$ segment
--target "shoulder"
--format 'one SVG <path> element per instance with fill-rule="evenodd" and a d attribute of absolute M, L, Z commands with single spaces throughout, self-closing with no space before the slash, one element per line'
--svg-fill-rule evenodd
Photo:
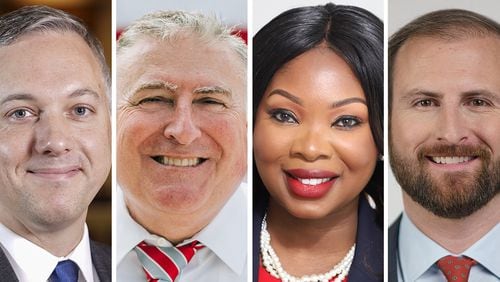
<path fill-rule="evenodd" d="M 2 248 L 0 248 L 0 280 L 3 281 L 18 281 L 18 279 L 11 265 Z"/>
<path fill-rule="evenodd" d="M 372 209 L 364 197 L 360 197 L 360 200 L 358 212 L 358 228 L 356 240 L 356 249 L 354 258 L 348 280 L 354 282 L 357 281 L 383 281 L 383 228 L 376 223 L 376 211 Z"/>
<path fill-rule="evenodd" d="M 111 248 L 107 245 L 91 240 L 90 243 L 92 262 L 97 273 L 99 277 L 100 281 L 104 282 L 107 281 L 111 281 Z"/>

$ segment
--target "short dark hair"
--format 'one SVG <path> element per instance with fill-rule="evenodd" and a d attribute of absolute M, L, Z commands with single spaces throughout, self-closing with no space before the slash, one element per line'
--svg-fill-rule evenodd
<path fill-rule="evenodd" d="M 495 21 L 484 16 L 467 10 L 455 9 L 447 9 L 445 10 L 440 10 L 428 13 L 417 18 L 404 26 L 391 36 L 389 42 L 388 55 L 389 77 L 388 85 L 389 101 L 389 115 L 391 115 L 392 105 L 392 97 L 393 77 L 394 63 L 399 50 L 409 39 L 417 37 L 430 37 L 447 41 L 486 36 L 500 36 L 500 25 Z"/>
<path fill-rule="evenodd" d="M 73 32 L 80 36 L 86 43 L 89 47 L 99 63 L 101 67 L 103 78 L 107 88 L 107 95 L 110 99 L 111 75 L 105 59 L 101 43 L 96 37 L 89 33 L 84 23 L 78 18 L 63 11 L 42 5 L 35 5 L 33 6 L 25 6 L 6 14 L 0 16 L 0 47 L 12 44 L 22 36 L 31 33 L 41 33 L 49 31 L 66 32 Z"/>
<path fill-rule="evenodd" d="M 326 44 L 328 48 L 342 58 L 350 67 L 363 89 L 367 104 L 371 130 L 378 152 L 383 153 L 383 22 L 371 13 L 359 7 L 330 4 L 296 8 L 284 12 L 272 20 L 257 33 L 253 40 L 253 110 L 254 122 L 258 107 L 263 97 L 264 93 L 275 73 L 287 63 L 298 56 L 322 44 Z M 378 211 L 377 222 L 382 225 L 383 219 L 383 162 L 379 161 L 376 166 L 375 171 L 365 190 L 376 202 Z M 254 185 L 256 193 L 266 193 L 261 179 L 257 172 L 254 161 Z"/>

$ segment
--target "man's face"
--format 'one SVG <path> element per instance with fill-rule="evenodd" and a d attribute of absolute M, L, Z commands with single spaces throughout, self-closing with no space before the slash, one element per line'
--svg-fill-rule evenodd
<path fill-rule="evenodd" d="M 119 184 L 123 188 L 129 210 L 137 219 L 138 213 L 151 212 L 167 212 L 172 215 L 200 212 L 210 215 L 219 210 L 236 188 L 246 171 L 245 65 L 235 52 L 219 42 L 207 43 L 191 38 L 180 38 L 173 42 L 160 41 L 145 37 L 119 55 L 118 77 L 117 84 L 119 98 L 118 113 L 117 175 Z"/>
<path fill-rule="evenodd" d="M 106 90 L 99 65 L 90 49 L 80 37 L 70 32 L 65 33 L 47 32 L 42 34 L 32 34 L 24 35 L 14 44 L 0 48 L 0 140 L 0 218 L 3 223 L 12 226 L 35 225 L 41 228 L 48 228 L 55 225 L 61 227 L 80 219 L 85 219 L 87 208 L 109 173 L 111 163 L 110 152 L 110 118 Z"/>
<path fill-rule="evenodd" d="M 415 201 L 438 216 L 449 218 L 461 218 L 469 215 L 482 207 L 498 194 L 500 185 L 500 38 L 491 36 L 484 37 L 446 41 L 429 37 L 419 37 L 411 39 L 401 47 L 397 55 L 394 66 L 393 104 L 390 135 L 391 165 L 400 184 L 407 194 Z"/>

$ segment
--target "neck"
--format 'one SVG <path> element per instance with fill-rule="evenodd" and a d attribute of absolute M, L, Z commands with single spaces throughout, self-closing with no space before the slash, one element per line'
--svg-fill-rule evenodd
<path fill-rule="evenodd" d="M 271 238 L 271 245 L 277 253 L 284 268 L 292 275 L 298 276 L 323 273 L 328 271 L 336 264 L 341 261 L 355 242 L 357 227 L 357 219 L 358 197 L 341 211 L 330 214 L 318 219 L 303 219 L 295 217 L 271 198 L 270 200 L 267 218 L 268 228 Z"/>
<path fill-rule="evenodd" d="M 437 216 L 424 208 L 420 205 L 411 199 L 409 195 L 403 192 L 403 201 L 406 212 L 408 216 L 418 229 L 422 231 L 425 235 L 452 253 L 458 254 L 466 250 L 491 230 L 498 222 L 500 218 L 500 195 L 498 194 L 487 204 L 479 210 L 464 218 L 458 219 L 450 219 Z"/>
<path fill-rule="evenodd" d="M 64 257 L 70 254 L 80 242 L 83 236 L 86 213 L 86 211 L 81 217 L 68 223 L 67 222 L 48 225 L 44 224 L 42 225 L 31 222 L 24 222 L 16 218 L 1 216 L 1 220 L 2 224 L 18 235 L 35 244 L 57 257 Z"/>
<path fill-rule="evenodd" d="M 160 210 L 148 205 L 143 205 L 125 196 L 125 200 L 128 211 L 132 218 L 150 233 L 166 238 L 170 242 L 174 245 L 176 245 L 187 239 L 191 238 L 209 224 L 215 217 L 222 207 L 222 205 L 215 207 L 201 208 L 198 210 L 187 213 L 176 213 Z"/>

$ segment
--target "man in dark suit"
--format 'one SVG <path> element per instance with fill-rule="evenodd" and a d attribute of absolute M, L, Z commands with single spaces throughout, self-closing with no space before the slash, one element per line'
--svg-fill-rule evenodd
<path fill-rule="evenodd" d="M 492 20 L 473 12 L 461 10 L 443 10 L 427 14 L 406 25 L 392 36 L 389 43 L 390 94 L 390 144 L 391 166 L 397 179 L 403 190 L 404 212 L 389 229 L 389 281 L 500 281 L 500 259 L 495 250 L 500 250 L 500 134 L 500 25 Z"/>
<path fill-rule="evenodd" d="M 90 35 L 80 20 L 62 11 L 42 6 L 30 6 L 0 16 L 0 150 L 0 281 L 111 281 L 110 248 L 90 240 L 85 222 L 88 206 L 104 182 L 110 170 L 110 76 L 99 41 Z"/>

